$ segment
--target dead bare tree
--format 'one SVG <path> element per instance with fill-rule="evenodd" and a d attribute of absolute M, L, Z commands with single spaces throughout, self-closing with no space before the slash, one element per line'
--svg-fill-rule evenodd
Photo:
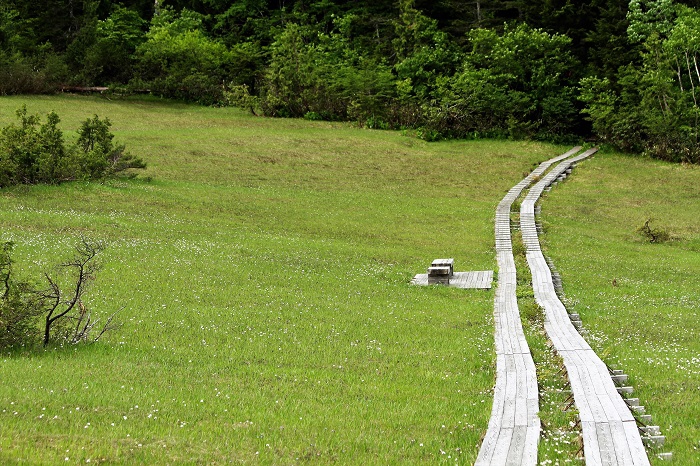
<path fill-rule="evenodd" d="M 37 288 L 34 284 L 24 280 L 17 280 L 14 275 L 12 253 L 13 243 L 7 242 L 0 244 L 0 349 L 16 347 L 34 347 L 43 329 L 43 342 L 44 346 L 57 339 L 74 344 L 85 342 L 95 342 L 106 332 L 118 327 L 114 319 L 119 310 L 104 320 L 93 316 L 83 300 L 88 285 L 94 280 L 99 267 L 95 257 L 106 247 L 100 242 L 92 242 L 81 238 L 73 259 L 60 265 L 54 273 L 43 273 L 48 286 L 44 289 Z"/>
<path fill-rule="evenodd" d="M 0 254 L 0 279 L 4 285 L 4 289 L 2 295 L 2 299 L 8 299 L 11 288 L 10 284 L 12 269 L 12 261 L 10 257 L 10 253 L 12 249 L 13 243 L 9 242 L 3 244 L 2 252 Z"/>
<path fill-rule="evenodd" d="M 84 294 L 90 282 L 95 279 L 95 275 L 99 268 L 95 258 L 104 248 L 104 244 L 100 242 L 92 242 L 82 239 L 80 243 L 76 248 L 76 256 L 71 261 L 64 263 L 59 267 L 70 270 L 67 274 L 71 275 L 70 291 L 64 292 L 57 280 L 45 272 L 44 276 L 49 285 L 47 289 L 37 292 L 37 297 L 45 311 L 44 337 L 43 341 L 44 347 L 50 343 L 52 328 L 59 323 L 74 321 L 74 325 L 66 337 L 70 342 L 75 343 L 88 340 L 91 333 L 98 321 L 93 320 L 82 300 Z M 94 342 L 107 331 L 115 327 L 113 320 L 116 313 L 109 317 L 102 329 L 94 339 Z"/>

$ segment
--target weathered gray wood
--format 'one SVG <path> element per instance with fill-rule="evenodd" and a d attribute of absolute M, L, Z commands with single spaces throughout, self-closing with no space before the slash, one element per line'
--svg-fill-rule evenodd
<path fill-rule="evenodd" d="M 537 465 L 537 448 L 540 432 L 538 393 L 535 367 L 523 331 L 516 296 L 516 270 L 512 250 L 510 211 L 513 202 L 519 197 L 523 190 L 555 163 L 576 154 L 581 148 L 577 147 L 566 153 L 541 164 L 524 179 L 509 190 L 496 209 L 495 234 L 499 278 L 494 300 L 495 344 L 497 353 L 496 382 L 492 412 L 487 432 L 475 464 L 480 465 Z M 532 232 L 526 231 L 523 236 L 532 235 Z"/>
<path fill-rule="evenodd" d="M 433 267 L 448 267 L 449 269 L 449 274 L 452 275 L 454 271 L 454 258 L 449 258 L 445 259 L 434 259 L 431 265 Z"/>
<path fill-rule="evenodd" d="M 429 284 L 449 284 L 452 275 L 450 266 L 432 266 L 427 269 L 428 281 Z"/>
<path fill-rule="evenodd" d="M 642 437 L 643 441 L 646 445 L 648 445 L 653 448 L 659 448 L 663 446 L 665 442 L 665 436 L 657 435 L 655 436 L 646 436 Z"/>
<path fill-rule="evenodd" d="M 639 430 L 643 433 L 649 435 L 658 436 L 656 435 L 661 435 L 659 426 L 642 426 L 644 427 L 639 427 Z"/>
<path fill-rule="evenodd" d="M 451 268 L 447 266 L 432 266 L 428 268 L 428 275 L 431 276 L 450 276 L 451 274 Z"/>
<path fill-rule="evenodd" d="M 509 452 L 506 460 L 506 464 L 518 465 L 522 464 L 523 458 L 525 452 L 527 436 L 527 426 L 517 426 L 513 428 L 513 433 L 511 438 Z"/>
<path fill-rule="evenodd" d="M 630 444 L 632 456 L 632 466 L 646 466 L 649 462 L 644 445 L 635 443 L 634 444 Z M 625 433 L 626 437 L 635 436 L 634 432 L 638 431 L 635 423 L 624 422 L 623 426 L 626 432 Z"/>
<path fill-rule="evenodd" d="M 528 265 L 531 270 L 535 298 L 545 313 L 545 329 L 555 348 L 562 358 L 567 371 L 575 403 L 579 413 L 582 429 L 586 465 L 648 465 L 649 461 L 634 419 L 627 405 L 639 404 L 636 399 L 623 400 L 617 390 L 626 391 L 624 387 L 616 387 L 605 365 L 575 329 L 573 322 L 579 323 L 578 316 L 568 316 L 566 309 L 557 296 L 551 271 L 540 249 L 535 217 L 535 205 L 545 188 L 552 185 L 575 164 L 596 152 L 592 149 L 560 163 L 533 186 L 521 204 L 520 219 Z"/>
<path fill-rule="evenodd" d="M 446 280 L 441 284 L 446 286 L 465 289 L 489 289 L 492 287 L 493 277 L 493 271 L 474 271 L 472 272 L 454 272 L 449 281 Z M 435 283 L 428 274 L 418 274 L 412 279 L 411 283 L 415 285 L 419 285 L 423 286 Z"/>

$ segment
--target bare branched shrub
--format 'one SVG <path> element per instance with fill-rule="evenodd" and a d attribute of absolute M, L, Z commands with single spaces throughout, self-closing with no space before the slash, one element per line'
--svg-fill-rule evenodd
<path fill-rule="evenodd" d="M 45 347 L 54 340 L 73 344 L 96 341 L 106 332 L 118 327 L 114 321 L 115 313 L 103 321 L 93 315 L 84 302 L 83 297 L 90 283 L 94 280 L 99 267 L 96 257 L 105 248 L 104 244 L 83 239 L 76 247 L 74 258 L 60 265 L 54 273 L 44 272 L 43 277 L 48 286 L 43 289 L 37 288 L 28 282 L 15 280 L 12 267 L 13 262 L 11 258 L 12 243 L 5 243 L 0 254 L 0 348 L 31 346 L 38 343 L 39 335 L 43 334 L 42 342 Z"/>
<path fill-rule="evenodd" d="M 653 243 L 662 243 L 667 241 L 670 239 L 670 235 L 665 229 L 658 227 L 651 227 L 652 218 L 650 218 L 645 221 L 644 225 L 637 229 L 637 232 L 641 234 L 648 242 Z"/>

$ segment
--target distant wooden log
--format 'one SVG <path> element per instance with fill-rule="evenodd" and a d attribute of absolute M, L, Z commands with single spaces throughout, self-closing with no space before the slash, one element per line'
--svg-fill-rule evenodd
<path fill-rule="evenodd" d="M 127 89 L 118 87 L 114 88 L 99 86 L 61 86 L 60 90 L 63 92 L 82 93 L 104 93 L 108 91 L 117 95 L 144 94 L 149 94 L 151 93 L 150 89 Z"/>
<path fill-rule="evenodd" d="M 95 92 L 102 93 L 109 90 L 109 87 L 95 86 L 91 86 L 87 87 L 83 86 L 62 86 L 61 89 L 62 92 L 70 92 L 87 93 L 91 93 Z"/>

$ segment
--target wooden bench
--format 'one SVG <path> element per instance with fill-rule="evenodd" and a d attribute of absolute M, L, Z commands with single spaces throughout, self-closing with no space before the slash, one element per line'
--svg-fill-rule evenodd
<path fill-rule="evenodd" d="M 428 273 L 428 284 L 449 284 L 451 276 L 449 267 L 430 266 L 427 271 Z"/>
<path fill-rule="evenodd" d="M 454 261 L 453 257 L 448 259 L 435 259 L 427 270 L 428 276 L 428 284 L 449 284 L 452 277 L 453 277 Z"/>
<path fill-rule="evenodd" d="M 448 267 L 449 269 L 449 274 L 451 277 L 454 273 L 454 260 L 453 258 L 449 258 L 447 259 L 436 259 L 432 261 L 431 267 Z"/>

